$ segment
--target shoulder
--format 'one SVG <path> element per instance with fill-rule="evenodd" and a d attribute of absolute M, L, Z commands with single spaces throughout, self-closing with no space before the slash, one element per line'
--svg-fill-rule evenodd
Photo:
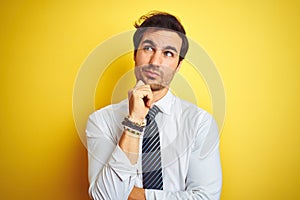
<path fill-rule="evenodd" d="M 128 103 L 127 99 L 120 102 L 121 103 L 113 104 L 109 105 L 102 108 L 93 112 L 89 117 L 88 120 L 88 128 L 92 123 L 92 125 L 100 128 L 107 129 L 111 130 L 117 128 L 121 128 L 121 122 L 128 114 Z"/>
<path fill-rule="evenodd" d="M 213 118 L 211 114 L 205 110 L 192 103 L 182 99 L 175 97 L 175 102 L 174 107 L 177 107 L 174 109 L 181 113 L 179 114 L 183 117 L 190 120 L 195 121 L 195 120 L 199 122 L 200 121 L 204 121 L 213 120 Z"/>
<path fill-rule="evenodd" d="M 128 103 L 127 99 L 115 104 L 111 104 L 97 110 L 92 113 L 89 117 L 89 118 L 93 118 L 97 119 L 102 118 L 109 118 L 119 116 L 126 116 L 127 113 L 126 112 L 128 109 Z"/>
<path fill-rule="evenodd" d="M 217 124 L 214 118 L 210 113 L 203 109 L 189 102 L 176 97 L 176 101 L 175 105 L 177 105 L 181 111 L 180 112 L 180 119 L 190 131 L 190 135 L 193 135 L 196 140 L 195 142 L 195 146 L 200 146 L 205 150 L 201 153 L 206 154 L 218 144 L 219 137 L 219 133 Z"/>

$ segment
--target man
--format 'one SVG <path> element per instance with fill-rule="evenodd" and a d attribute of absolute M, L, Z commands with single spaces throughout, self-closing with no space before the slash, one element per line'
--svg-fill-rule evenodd
<path fill-rule="evenodd" d="M 193 105 L 174 96 L 169 90 L 169 85 L 174 75 L 180 68 L 188 47 L 188 43 L 184 29 L 176 17 L 167 13 L 155 12 L 141 17 L 140 22 L 135 25 L 137 29 L 133 38 L 135 49 L 134 53 L 136 85 L 128 94 L 128 99 L 116 104 L 108 106 L 97 111 L 90 116 L 86 130 L 89 155 L 89 177 L 90 185 L 89 192 L 91 197 L 96 200 L 101 199 L 109 200 L 132 199 L 140 200 L 147 199 L 220 199 L 222 179 L 218 145 L 218 131 L 212 116 L 205 111 Z"/>

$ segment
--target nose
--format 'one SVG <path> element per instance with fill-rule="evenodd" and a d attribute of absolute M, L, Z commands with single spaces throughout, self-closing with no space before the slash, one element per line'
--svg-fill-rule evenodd
<path fill-rule="evenodd" d="M 151 56 L 150 61 L 149 65 L 150 64 L 158 66 L 161 65 L 162 59 L 160 50 L 156 50 L 156 52 L 155 50 Z"/>

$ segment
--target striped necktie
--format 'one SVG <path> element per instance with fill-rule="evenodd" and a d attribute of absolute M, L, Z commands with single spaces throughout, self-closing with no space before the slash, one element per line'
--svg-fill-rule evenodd
<path fill-rule="evenodd" d="M 154 105 L 149 111 L 146 117 L 147 121 L 147 124 L 145 128 L 144 133 L 142 148 L 142 159 L 143 181 L 143 188 L 146 189 L 155 189 L 162 190 L 163 188 L 162 170 L 161 163 L 161 157 L 160 142 L 158 129 L 157 124 L 155 121 L 155 117 L 158 112 L 160 111 L 158 107 Z"/>

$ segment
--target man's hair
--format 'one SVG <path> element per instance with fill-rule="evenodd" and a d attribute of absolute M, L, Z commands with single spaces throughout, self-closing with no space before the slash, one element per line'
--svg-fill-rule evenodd
<path fill-rule="evenodd" d="M 164 29 L 175 32 L 180 36 L 182 40 L 182 44 L 181 49 L 179 55 L 179 62 L 184 59 L 185 56 L 187 52 L 189 46 L 188 42 L 184 28 L 178 19 L 174 16 L 168 13 L 164 12 L 153 11 L 143 16 L 142 16 L 135 22 L 134 27 L 137 28 L 136 32 L 135 32 L 133 37 L 134 47 L 134 56 L 135 56 L 140 43 L 142 38 L 144 34 L 148 28 L 160 29 Z"/>

